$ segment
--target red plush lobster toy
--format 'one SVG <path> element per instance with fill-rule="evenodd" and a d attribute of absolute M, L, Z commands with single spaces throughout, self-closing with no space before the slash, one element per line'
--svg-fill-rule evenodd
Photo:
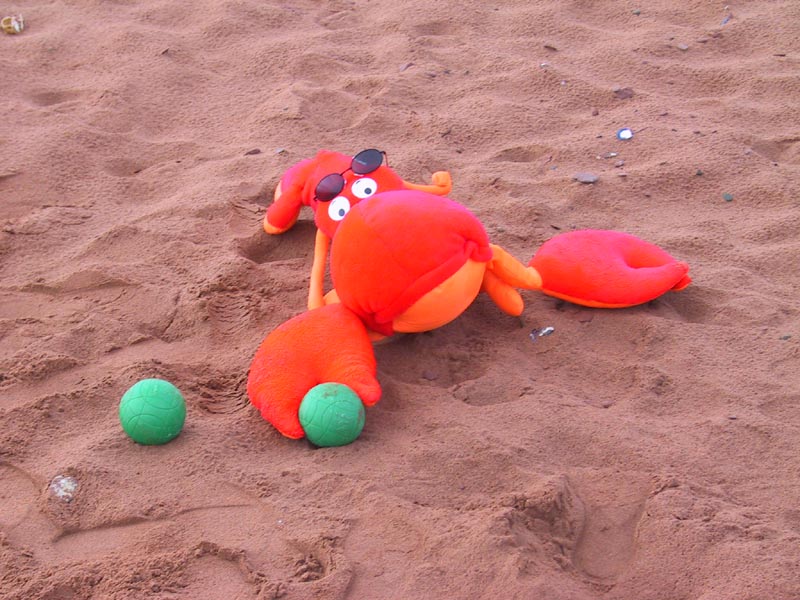
<path fill-rule="evenodd" d="M 543 244 L 527 266 L 490 241 L 483 226 L 465 207 L 446 197 L 453 188 L 449 172 L 434 172 L 430 186 L 405 183 L 385 162 L 385 153 L 371 148 L 352 156 L 321 150 L 316 157 L 296 163 L 283 174 L 263 223 L 267 234 L 282 234 L 293 226 L 304 204 L 314 210 L 317 232 L 308 301 L 308 311 L 279 326 L 262 342 L 251 365 L 247 389 L 251 403 L 286 437 L 298 439 L 305 435 L 297 413 L 305 394 L 318 384 L 332 382 L 349 386 L 367 407 L 375 404 L 381 396 L 372 341 L 401 332 L 421 332 L 438 328 L 459 316 L 483 290 L 506 314 L 521 315 L 524 305 L 517 288 L 537 291 L 581 305 L 602 308 L 623 308 L 647 302 L 670 290 L 683 290 L 690 282 L 687 263 L 679 262 L 657 246 L 617 231 L 583 230 L 560 234 Z M 333 290 L 325 294 L 323 287 L 328 253 Z"/>

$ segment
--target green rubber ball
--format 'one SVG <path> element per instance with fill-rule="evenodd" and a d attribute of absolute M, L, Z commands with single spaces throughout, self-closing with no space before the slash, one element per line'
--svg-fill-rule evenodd
<path fill-rule="evenodd" d="M 336 383 L 323 383 L 312 388 L 304 397 L 299 408 L 299 419 L 307 437 L 314 445 L 324 447 L 343 446 L 351 443 L 361 434 L 365 421 L 365 409 L 358 395 L 347 385 Z"/>
<path fill-rule="evenodd" d="M 138 382 L 126 391 L 121 400 L 119 408 L 119 418 L 125 432 L 136 442 L 146 445 L 157 445 L 166 443 L 176 437 L 180 432 L 184 424 L 186 415 L 186 405 L 181 393 L 173 384 L 161 379 L 145 379 Z"/>

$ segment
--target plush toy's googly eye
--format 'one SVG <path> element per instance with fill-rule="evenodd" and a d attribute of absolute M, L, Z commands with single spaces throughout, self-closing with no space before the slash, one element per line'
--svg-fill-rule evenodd
<path fill-rule="evenodd" d="M 349 211 L 351 207 L 349 200 L 343 196 L 338 196 L 331 201 L 328 207 L 328 213 L 331 219 L 335 221 L 341 221 Z"/>
<path fill-rule="evenodd" d="M 377 183 L 372 179 L 368 177 L 362 177 L 353 182 L 351 189 L 353 194 L 360 199 L 368 198 L 377 192 Z"/>

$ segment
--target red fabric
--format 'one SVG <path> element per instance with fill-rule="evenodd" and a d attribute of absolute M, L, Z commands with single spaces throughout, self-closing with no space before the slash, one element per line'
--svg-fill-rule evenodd
<path fill-rule="evenodd" d="M 594 230 L 581 230 L 558 235 L 543 244 L 530 263 L 542 276 L 542 292 L 582 304 L 593 306 L 618 307 L 631 306 L 649 301 L 672 289 L 682 289 L 692 281 L 688 275 L 688 265 L 675 259 L 659 247 L 629 234 L 614 231 Z"/>
<path fill-rule="evenodd" d="M 298 440 L 305 435 L 298 418 L 299 407 L 306 393 L 313 387 L 321 383 L 334 382 L 347 385 L 357 393 L 366 406 L 374 405 L 380 399 L 381 389 L 376 377 L 376 364 L 373 349 L 364 325 L 358 317 L 341 304 L 332 304 L 300 315 L 284 323 L 268 335 L 257 351 L 251 365 L 246 389 L 251 402 L 272 425 L 285 436 Z"/>
<path fill-rule="evenodd" d="M 290 167 L 281 178 L 281 196 L 268 207 L 267 214 L 267 221 L 273 226 L 282 230 L 292 226 L 303 204 L 302 193 L 304 185 L 313 167 L 313 161 L 306 159 Z"/>
<path fill-rule="evenodd" d="M 314 209 L 316 226 L 331 238 L 339 225 L 328 214 L 329 202 L 318 202 L 315 198 L 315 188 L 322 178 L 333 173 L 343 174 L 345 185 L 340 195 L 346 198 L 352 206 L 363 201 L 353 193 L 352 186 L 355 181 L 363 177 L 371 178 L 377 183 L 377 192 L 405 189 L 403 181 L 392 169 L 384 165 L 373 172 L 362 176 L 356 175 L 349 169 L 352 160 L 350 156 L 321 149 L 313 159 L 306 159 L 290 167 L 281 178 L 281 196 L 268 208 L 267 215 L 269 223 L 281 229 L 290 226 L 304 204 Z"/>
<path fill-rule="evenodd" d="M 331 278 L 342 302 L 362 318 L 369 328 L 385 335 L 393 334 L 392 321 L 424 295 L 453 275 L 470 258 L 479 262 L 488 262 L 492 256 L 487 234 L 479 221 L 464 207 L 451 200 L 421 191 L 404 190 L 381 193 L 363 201 L 354 207 L 340 225 L 331 246 Z"/>

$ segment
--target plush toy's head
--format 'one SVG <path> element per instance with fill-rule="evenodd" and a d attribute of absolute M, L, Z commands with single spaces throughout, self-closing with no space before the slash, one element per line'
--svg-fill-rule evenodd
<path fill-rule="evenodd" d="M 333 237 L 339 223 L 354 205 L 378 192 L 403 189 L 403 181 L 394 171 L 384 164 L 385 153 L 374 149 L 369 149 L 360 152 L 353 157 L 325 150 L 320 151 L 314 158 L 302 161 L 289 168 L 282 177 L 275 196 L 275 201 L 269 208 L 264 221 L 264 228 L 269 233 L 279 233 L 288 229 L 293 225 L 303 205 L 309 206 L 314 210 L 316 226 L 329 237 Z"/>

